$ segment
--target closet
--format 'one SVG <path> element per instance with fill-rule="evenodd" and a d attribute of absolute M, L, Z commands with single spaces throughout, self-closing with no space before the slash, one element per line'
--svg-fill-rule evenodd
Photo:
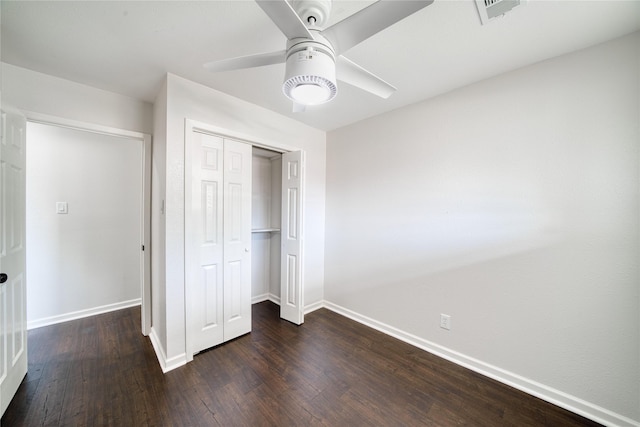
<path fill-rule="evenodd" d="M 251 237 L 252 245 L 252 303 L 262 302 L 268 299 L 280 305 L 281 257 L 281 233 L 282 157 L 280 153 L 260 148 L 254 146 L 252 160 L 252 233 Z"/>
<path fill-rule="evenodd" d="M 280 304 L 280 317 L 296 324 L 304 322 L 302 282 L 303 217 L 302 212 L 303 198 L 304 154 L 301 150 L 281 153 L 254 146 L 249 142 L 220 136 L 209 130 L 207 125 L 186 120 L 185 139 L 185 308 L 187 357 L 247 333 L 251 331 L 251 304 L 269 299 Z"/>

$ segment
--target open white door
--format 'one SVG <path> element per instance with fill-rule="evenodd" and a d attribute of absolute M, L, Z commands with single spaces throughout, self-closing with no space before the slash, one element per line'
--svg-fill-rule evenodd
<path fill-rule="evenodd" d="M 252 145 L 225 139 L 224 144 L 224 296 L 224 342 L 251 331 L 251 201 Z"/>
<path fill-rule="evenodd" d="M 0 174 L 0 270 L 2 274 L 0 282 L 0 416 L 4 413 L 27 372 L 27 339 L 25 262 L 26 186 L 25 178 L 26 152 L 26 119 L 18 114 L 1 111 Z"/>
<path fill-rule="evenodd" d="M 304 157 L 302 151 L 282 153 L 282 209 L 281 238 L 282 249 L 281 260 L 281 283 L 280 306 L 280 317 L 298 325 L 304 323 L 304 315 L 302 273 L 302 232 L 303 228 L 302 219 L 303 182 L 304 168 Z"/>

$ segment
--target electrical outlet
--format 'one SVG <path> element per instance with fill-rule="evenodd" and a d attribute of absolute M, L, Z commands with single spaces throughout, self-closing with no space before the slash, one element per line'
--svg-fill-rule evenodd
<path fill-rule="evenodd" d="M 440 327 L 444 329 L 449 330 L 451 329 L 451 316 L 445 314 L 441 314 L 440 317 Z"/>

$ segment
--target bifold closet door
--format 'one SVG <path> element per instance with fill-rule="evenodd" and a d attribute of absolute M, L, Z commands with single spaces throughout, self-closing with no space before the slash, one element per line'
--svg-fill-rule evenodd
<path fill-rule="evenodd" d="M 190 175 L 190 189 L 186 194 L 185 271 L 187 298 L 190 302 L 187 315 L 191 350 L 193 354 L 251 331 L 251 271 L 250 258 L 251 226 L 251 145 L 191 130 L 187 140 L 188 153 L 185 164 Z"/>
<path fill-rule="evenodd" d="M 304 168 L 304 157 L 302 151 L 282 153 L 282 195 L 281 244 L 282 248 L 281 259 L 280 317 L 300 326 L 304 321 L 304 305 L 302 289 L 302 262 L 303 238 L 302 233 L 303 229 L 302 212 Z"/>
<path fill-rule="evenodd" d="M 224 325 L 223 330 L 223 340 L 227 341 L 251 331 L 251 196 L 251 173 L 252 149 L 251 145 L 234 141 L 224 140 L 224 198 L 223 207 L 224 217 L 223 221 L 224 225 L 223 239 L 224 243 L 223 256 L 224 261 L 223 312 Z"/>

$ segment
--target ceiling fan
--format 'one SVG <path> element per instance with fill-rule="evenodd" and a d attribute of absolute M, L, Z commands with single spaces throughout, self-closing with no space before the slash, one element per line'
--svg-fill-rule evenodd
<path fill-rule="evenodd" d="M 328 28 L 322 29 L 328 20 L 331 8 L 331 0 L 294 0 L 290 3 L 285 0 L 256 0 L 257 3 L 288 39 L 285 50 L 239 57 L 206 63 L 204 67 L 210 71 L 217 72 L 285 63 L 284 94 L 294 102 L 294 111 L 304 111 L 305 106 L 321 104 L 332 100 L 337 94 L 336 79 L 386 99 L 397 89 L 393 86 L 346 58 L 342 54 L 371 36 L 427 6 L 435 0 L 380 0 Z"/>

